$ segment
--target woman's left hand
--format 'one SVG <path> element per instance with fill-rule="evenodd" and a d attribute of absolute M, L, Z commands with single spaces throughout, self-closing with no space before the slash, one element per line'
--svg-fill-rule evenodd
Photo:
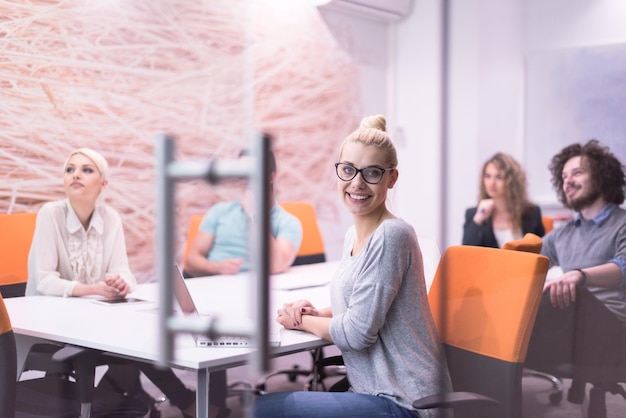
<path fill-rule="evenodd" d="M 130 289 L 128 285 L 120 275 L 116 274 L 108 274 L 105 279 L 105 283 L 109 286 L 115 289 L 119 297 L 124 297 L 128 294 Z"/>

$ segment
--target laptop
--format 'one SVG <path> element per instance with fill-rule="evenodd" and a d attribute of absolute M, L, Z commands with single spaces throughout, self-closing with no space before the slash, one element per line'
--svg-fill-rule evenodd
<path fill-rule="evenodd" d="M 210 316 L 199 312 L 189 290 L 180 268 L 176 264 L 174 267 L 174 289 L 176 300 L 180 308 L 184 315 L 201 318 Z M 193 335 L 197 346 L 204 347 L 221 347 L 225 348 L 240 347 L 254 347 L 254 342 L 250 337 L 233 335 L 223 335 L 213 339 L 205 335 L 197 334 Z M 269 345 L 275 347 L 280 346 L 281 338 L 280 329 L 280 325 L 274 321 L 271 320 Z"/>

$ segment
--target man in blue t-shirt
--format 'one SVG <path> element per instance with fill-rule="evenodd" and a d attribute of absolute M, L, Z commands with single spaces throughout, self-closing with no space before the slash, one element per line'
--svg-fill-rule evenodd
<path fill-rule="evenodd" d="M 198 234 L 192 244 L 189 252 L 185 261 L 186 273 L 191 276 L 202 276 L 220 274 L 235 274 L 249 269 L 248 252 L 251 226 L 254 222 L 254 196 L 250 190 L 246 189 L 241 200 L 219 203 L 213 206 L 205 215 L 200 225 Z M 294 261 L 300 246 L 302 238 L 302 226 L 299 220 L 275 203 L 270 212 L 270 273 L 274 274 L 285 272 Z M 271 201 L 274 201 L 273 186 L 276 173 L 276 163 L 272 153 L 270 161 L 271 178 Z M 239 155 L 246 158 L 247 153 L 244 151 Z"/>
<path fill-rule="evenodd" d="M 185 262 L 185 275 L 194 277 L 221 274 L 226 275 L 248 270 L 249 266 L 248 256 L 251 226 L 254 222 L 254 196 L 250 190 L 246 189 L 241 200 L 218 203 L 211 207 L 201 222 L 198 233 L 191 246 Z M 302 225 L 298 219 L 274 203 L 270 213 L 270 274 L 284 273 L 292 264 L 298 252 L 302 238 Z M 210 373 L 209 397 L 211 417 L 226 417 L 230 413 L 226 406 L 227 380 L 225 370 Z M 274 155 L 270 152 L 271 194 L 270 200 L 274 202 L 274 181 L 276 173 L 276 164 Z M 246 150 L 240 153 L 239 157 L 249 158 Z"/>

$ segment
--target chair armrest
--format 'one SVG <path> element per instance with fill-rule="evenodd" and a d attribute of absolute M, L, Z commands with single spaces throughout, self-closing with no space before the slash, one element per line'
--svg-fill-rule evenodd
<path fill-rule="evenodd" d="M 415 400 L 412 405 L 414 409 L 426 409 L 448 407 L 452 407 L 461 409 L 466 407 L 489 406 L 498 406 L 502 403 L 490 397 L 471 392 L 451 392 L 447 393 L 437 394 L 428 396 Z"/>
<path fill-rule="evenodd" d="M 58 362 L 63 362 L 73 360 L 78 356 L 86 352 L 88 349 L 81 347 L 67 345 L 62 347 L 58 350 L 52 355 L 52 360 Z"/>
<path fill-rule="evenodd" d="M 333 366 L 340 366 L 344 365 L 343 357 L 339 355 L 335 356 L 331 356 L 322 358 L 316 361 L 316 366 L 320 367 Z"/>

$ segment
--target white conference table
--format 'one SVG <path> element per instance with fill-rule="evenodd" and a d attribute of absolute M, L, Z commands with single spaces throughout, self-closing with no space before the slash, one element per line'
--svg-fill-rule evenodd
<path fill-rule="evenodd" d="M 24 354 L 24 348 L 42 340 L 64 343 L 97 350 L 145 362 L 156 362 L 159 356 L 157 303 L 157 285 L 153 283 L 139 285 L 132 295 L 153 302 L 105 306 L 89 298 L 68 298 L 41 296 L 11 298 L 5 300 L 18 345 L 18 352 Z M 194 371 L 197 377 L 197 417 L 208 416 L 208 385 L 210 372 L 238 366 L 248 363 L 255 348 L 230 348 L 196 347 L 194 339 L 190 334 L 178 334 L 175 338 L 174 357 L 168 365 L 175 368 Z M 231 276 L 213 276 L 186 280 L 196 305 L 202 313 L 211 313 L 230 320 L 241 319 L 248 322 L 253 305 L 251 291 L 253 278 L 248 273 Z M 271 321 L 275 320 L 274 313 L 283 303 L 305 298 L 318 307 L 329 306 L 329 282 L 336 268 L 337 262 L 329 262 L 293 267 L 286 273 L 271 277 Z M 281 329 L 281 345 L 270 350 L 274 357 L 307 350 L 326 345 L 326 341 L 304 332 Z M 303 283 L 296 289 L 286 289 L 285 283 Z"/>

